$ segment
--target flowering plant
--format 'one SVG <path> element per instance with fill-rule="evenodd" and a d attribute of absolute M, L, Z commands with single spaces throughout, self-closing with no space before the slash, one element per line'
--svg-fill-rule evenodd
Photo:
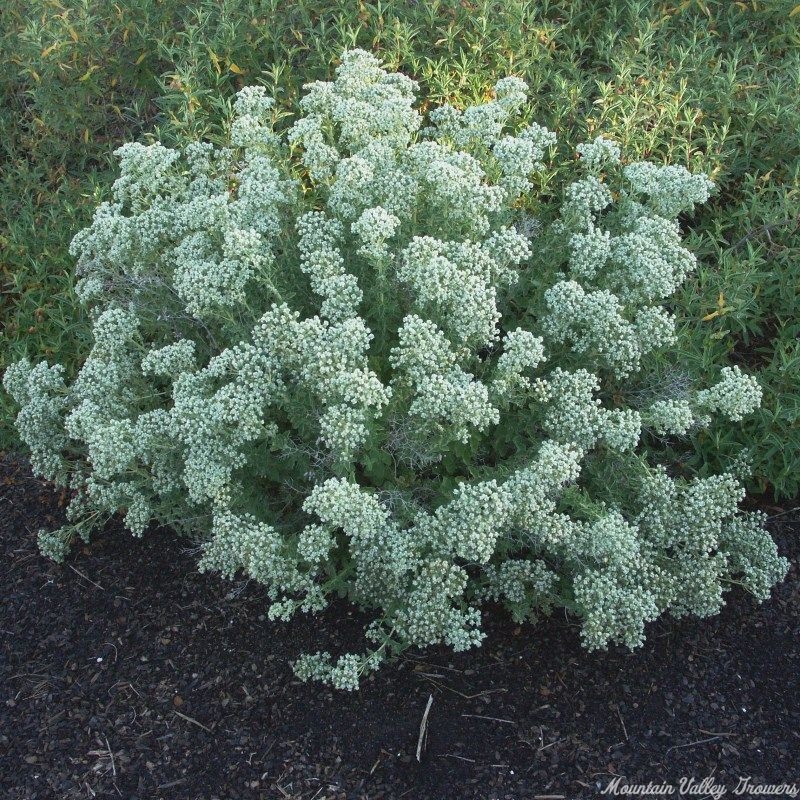
<path fill-rule="evenodd" d="M 560 605 L 580 615 L 585 646 L 641 645 L 645 623 L 663 613 L 709 615 L 721 609 L 724 589 L 737 582 L 762 600 L 787 569 L 758 514 L 738 511 L 743 492 L 734 474 L 677 479 L 658 459 L 658 437 L 679 436 L 718 417 L 736 421 L 760 404 L 758 382 L 733 367 L 707 390 L 663 380 L 660 366 L 677 341 L 675 318 L 663 305 L 696 265 L 683 245 L 676 217 L 706 200 L 712 183 L 677 166 L 622 162 L 618 147 L 603 138 L 578 146 L 578 174 L 546 227 L 530 214 L 532 188 L 555 136 L 537 124 L 519 125 L 527 86 L 514 76 L 497 82 L 494 100 L 462 110 L 444 104 L 424 118 L 414 107 L 417 85 L 362 50 L 345 51 L 334 81 L 309 84 L 300 116 L 283 137 L 272 130 L 273 103 L 261 87 L 239 91 L 225 147 L 194 141 L 181 150 L 127 143 L 118 150 L 121 174 L 90 226 L 74 238 L 79 297 L 93 317 L 94 344 L 75 380 L 67 382 L 63 368 L 22 361 L 7 369 L 3 383 L 21 407 L 16 423 L 38 473 L 74 490 L 66 528 L 40 534 L 41 551 L 61 561 L 72 542 L 120 510 L 135 536 L 156 520 L 201 540 L 200 569 L 250 577 L 266 586 L 272 619 L 321 610 L 335 591 L 374 613 L 364 654 L 305 654 L 294 663 L 296 674 L 352 689 L 391 652 L 442 642 L 460 651 L 481 644 L 481 605 L 498 600 L 520 621 Z"/>

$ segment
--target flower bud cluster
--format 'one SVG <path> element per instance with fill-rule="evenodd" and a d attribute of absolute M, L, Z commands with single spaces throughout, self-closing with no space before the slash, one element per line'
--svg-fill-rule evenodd
<path fill-rule="evenodd" d="M 420 126 L 422 118 L 412 107 L 417 87 L 417 83 L 398 73 L 386 73 L 375 56 L 362 50 L 351 50 L 344 54 L 333 83 L 315 82 L 304 86 L 307 92 L 300 105 L 306 115 L 293 126 L 288 135 L 289 142 L 303 145 L 302 160 L 314 180 L 324 180 L 330 177 L 341 157 L 354 154 L 374 140 L 381 139 L 394 148 L 406 147 Z M 338 133 L 335 142 L 331 142 L 325 133 L 334 127 Z"/>
<path fill-rule="evenodd" d="M 33 366 L 27 358 L 8 366 L 3 377 L 3 386 L 20 407 L 16 420 L 16 428 L 21 440 L 29 450 L 31 465 L 35 473 L 53 481 L 61 479 L 64 465 L 62 453 L 68 441 L 63 430 L 62 415 L 67 406 L 66 388 L 64 380 L 65 369 L 60 365 L 48 366 L 45 361 Z"/>
<path fill-rule="evenodd" d="M 707 201 L 714 185 L 705 175 L 694 175 L 681 165 L 658 166 L 649 162 L 637 162 L 624 167 L 623 173 L 634 193 L 647 196 L 647 203 L 654 213 L 663 218 L 673 218 L 684 212 L 691 212 L 696 205 Z"/>
<path fill-rule="evenodd" d="M 443 105 L 431 112 L 430 120 L 434 125 L 425 132 L 439 141 L 444 141 L 459 149 L 468 150 L 477 143 L 489 148 L 498 141 L 505 125 L 509 122 L 510 118 L 521 110 L 527 99 L 528 87 L 524 81 L 512 76 L 499 80 L 494 87 L 495 99 L 489 102 L 469 107 L 462 111 L 448 104 Z"/>
<path fill-rule="evenodd" d="M 690 401 L 669 399 L 656 401 L 646 411 L 646 423 L 657 435 L 683 435 L 695 424 L 695 418 Z"/>
<path fill-rule="evenodd" d="M 620 163 L 621 153 L 619 145 L 599 135 L 594 141 L 580 144 L 576 148 L 580 161 L 581 167 L 591 174 L 599 174 L 603 169 L 612 168 Z"/>
<path fill-rule="evenodd" d="M 364 211 L 351 227 L 352 232 L 358 235 L 363 243 L 357 252 L 372 262 L 380 262 L 390 257 L 386 243 L 394 234 L 401 223 L 400 219 L 383 208 L 379 206 Z"/>
<path fill-rule="evenodd" d="M 500 315 L 496 307 L 496 288 L 490 281 L 492 267 L 489 256 L 477 248 L 460 247 L 428 237 L 415 237 L 402 254 L 402 261 L 397 273 L 399 279 L 409 284 L 421 309 L 448 323 L 447 331 L 460 342 L 481 345 L 493 341 L 497 337 L 496 328 Z"/>
<path fill-rule="evenodd" d="M 642 353 L 635 326 L 624 318 L 622 305 L 614 294 L 606 290 L 587 292 L 576 281 L 561 281 L 546 291 L 545 296 L 548 312 L 542 322 L 543 329 L 554 342 L 560 344 L 571 342 L 573 351 L 580 354 L 590 354 L 622 379 L 638 369 Z"/>
<path fill-rule="evenodd" d="M 312 290 L 324 298 L 320 311 L 322 316 L 335 323 L 355 317 L 363 296 L 355 276 L 345 271 L 343 258 L 336 244 L 343 235 L 342 225 L 336 220 L 327 218 L 323 212 L 309 212 L 298 219 L 297 228 L 299 236 L 298 247 L 301 254 L 300 269 L 310 277 Z"/>
<path fill-rule="evenodd" d="M 743 374 L 739 366 L 723 367 L 721 371 L 722 379 L 715 385 L 709 389 L 698 391 L 696 399 L 697 403 L 709 411 L 721 413 L 732 421 L 739 421 L 759 407 L 762 399 L 762 390 L 757 380 L 754 376 Z"/>
<path fill-rule="evenodd" d="M 514 392 L 528 389 L 531 385 L 531 381 L 524 373 L 535 369 L 547 360 L 544 354 L 543 338 L 534 336 L 531 332 L 519 328 L 506 334 L 503 341 L 503 351 L 498 359 L 496 368 L 491 385 L 491 390 L 499 396 L 505 398 Z"/>

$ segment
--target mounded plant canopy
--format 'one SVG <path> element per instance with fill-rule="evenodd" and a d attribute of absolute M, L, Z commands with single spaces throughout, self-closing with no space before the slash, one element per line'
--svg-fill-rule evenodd
<path fill-rule="evenodd" d="M 272 619 L 322 610 L 332 595 L 345 596 L 374 615 L 364 653 L 303 653 L 294 664 L 296 674 L 352 690 L 360 676 L 403 648 L 443 643 L 461 651 L 481 644 L 481 607 L 499 602 L 521 621 L 563 606 L 580 618 L 587 648 L 643 644 L 645 624 L 662 613 L 713 615 L 734 583 L 763 599 L 787 571 L 759 513 L 742 513 L 739 474 L 680 477 L 660 458 L 663 443 L 699 427 L 735 423 L 760 405 L 759 383 L 736 368 L 723 368 L 715 386 L 696 387 L 681 359 L 680 334 L 668 300 L 697 264 L 683 244 L 677 219 L 707 199 L 713 184 L 679 166 L 624 162 L 615 143 L 601 138 L 578 146 L 574 179 L 556 199 L 535 192 L 555 135 L 536 124 L 523 124 L 527 86 L 515 76 L 498 81 L 491 101 L 461 110 L 445 104 L 424 116 L 415 108 L 417 85 L 362 50 L 345 51 L 334 81 L 308 84 L 301 115 L 284 134 L 275 133 L 273 101 L 260 86 L 238 92 L 225 146 L 193 141 L 180 150 L 132 143 L 119 148 L 120 172 L 111 197 L 72 243 L 79 277 L 77 294 L 93 318 L 94 345 L 72 381 L 61 366 L 22 360 L 5 371 L 4 384 L 21 408 L 16 422 L 37 473 L 74 490 L 66 528 L 40 534 L 41 551 L 61 561 L 72 543 L 119 511 L 135 536 L 157 521 L 192 537 L 201 545 L 200 569 L 249 578 L 266 586 Z"/>

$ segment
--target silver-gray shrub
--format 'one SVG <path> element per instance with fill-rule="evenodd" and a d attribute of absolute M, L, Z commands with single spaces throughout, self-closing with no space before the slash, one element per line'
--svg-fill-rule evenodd
<path fill-rule="evenodd" d="M 603 138 L 577 146 L 576 173 L 556 207 L 536 197 L 535 184 L 556 137 L 541 126 L 523 124 L 527 86 L 515 77 L 498 82 L 494 100 L 462 110 L 444 105 L 423 118 L 415 108 L 417 85 L 405 76 L 386 72 L 371 54 L 345 51 L 334 81 L 307 85 L 301 115 L 284 136 L 274 132 L 272 100 L 257 86 L 238 93 L 225 147 L 195 141 L 181 150 L 127 143 L 118 150 L 121 174 L 90 226 L 73 239 L 78 294 L 94 321 L 94 345 L 71 384 L 61 367 L 20 361 L 5 372 L 4 384 L 21 408 L 16 422 L 37 473 L 73 490 L 68 527 L 40 534 L 41 551 L 61 561 L 72 543 L 119 511 L 137 537 L 154 520 L 201 540 L 200 568 L 263 583 L 273 619 L 324 609 L 331 594 L 342 594 L 374 616 L 364 654 L 303 654 L 293 665 L 298 675 L 354 689 L 361 675 L 404 647 L 444 643 L 459 651 L 481 644 L 481 607 L 499 601 L 520 620 L 563 606 L 582 618 L 582 638 L 588 648 L 642 645 L 645 624 L 663 613 L 709 615 L 721 609 L 724 590 L 737 583 L 762 600 L 787 569 L 758 514 L 738 510 L 743 491 L 733 474 L 678 479 L 658 457 L 658 441 L 741 417 L 759 406 L 761 391 L 755 379 L 733 368 L 711 387 L 660 382 L 654 365 L 680 350 L 675 318 L 663 305 L 696 266 L 675 220 L 707 199 L 712 184 L 682 167 L 622 162 L 618 147 Z"/>

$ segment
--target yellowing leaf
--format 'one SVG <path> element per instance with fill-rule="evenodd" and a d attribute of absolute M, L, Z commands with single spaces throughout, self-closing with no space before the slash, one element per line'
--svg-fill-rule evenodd
<path fill-rule="evenodd" d="M 80 82 L 84 82 L 89 79 L 93 72 L 100 68 L 98 65 L 92 65 L 78 80 Z"/>
<path fill-rule="evenodd" d="M 139 65 L 143 62 L 146 57 L 146 53 L 142 52 L 135 62 L 135 65 Z"/>
<path fill-rule="evenodd" d="M 56 42 L 51 45 L 43 50 L 42 49 L 41 56 L 46 57 L 50 55 L 55 49 L 59 47 L 60 42 Z"/>
<path fill-rule="evenodd" d="M 798 14 L 800 14 L 800 5 L 796 5 L 789 14 L 790 18 Z"/>
<path fill-rule="evenodd" d="M 73 41 L 77 43 L 79 39 L 80 38 L 78 34 L 72 26 L 68 26 L 68 31 Z"/>
<path fill-rule="evenodd" d="M 733 310 L 732 308 L 727 306 L 726 303 L 723 292 L 720 292 L 717 302 L 717 309 L 703 317 L 703 321 L 709 321 L 713 319 L 724 315 Z"/>
<path fill-rule="evenodd" d="M 243 74 L 244 71 L 233 62 L 231 62 L 230 65 L 230 71 L 236 74 Z"/>
<path fill-rule="evenodd" d="M 220 62 L 219 58 L 213 50 L 209 49 L 209 55 L 217 75 L 221 75 L 221 69 Z"/>

